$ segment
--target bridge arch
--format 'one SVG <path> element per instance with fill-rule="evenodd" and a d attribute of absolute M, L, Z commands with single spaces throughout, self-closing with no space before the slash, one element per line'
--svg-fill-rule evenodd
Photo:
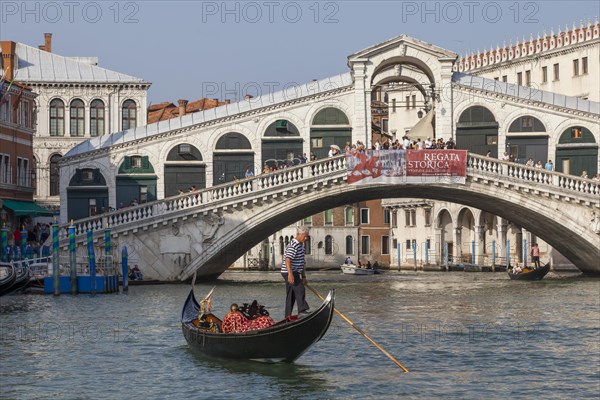
<path fill-rule="evenodd" d="M 318 159 L 327 158 L 330 146 L 336 144 L 342 150 L 347 142 L 352 142 L 352 130 L 351 121 L 347 114 L 340 108 L 333 106 L 320 107 L 311 119 L 310 128 L 310 151 L 315 154 Z"/>
<path fill-rule="evenodd" d="M 490 109 L 486 105 L 474 104 L 472 103 L 457 113 L 458 117 L 456 124 L 456 139 L 457 147 L 478 154 L 486 154 L 488 150 L 491 151 L 491 156 L 497 158 L 498 156 L 498 136 L 499 126 L 498 119 Z"/>
<path fill-rule="evenodd" d="M 85 218 L 108 211 L 110 207 L 110 197 L 109 188 L 113 187 L 102 172 L 102 166 L 92 162 L 84 165 L 82 168 L 76 169 L 69 179 L 66 189 L 68 201 L 68 219 L 73 220 Z M 112 175 L 108 174 L 109 180 Z"/>
<path fill-rule="evenodd" d="M 202 152 L 190 141 L 175 144 L 170 147 L 166 146 L 162 149 L 160 159 L 164 160 L 162 164 L 164 181 L 163 185 L 164 197 L 170 197 L 178 194 L 180 189 L 187 192 L 190 187 L 194 186 L 198 189 L 206 188 L 206 164 L 202 156 Z"/>
<path fill-rule="evenodd" d="M 579 175 L 585 170 L 590 179 L 598 173 L 598 144 L 595 139 L 594 134 L 588 129 L 581 125 L 572 124 L 561 132 L 556 147 L 556 171 Z"/>
<path fill-rule="evenodd" d="M 300 163 L 300 158 L 304 152 L 304 140 L 299 130 L 294 123 L 285 118 L 278 118 L 276 119 L 270 118 L 271 123 L 263 128 L 261 136 L 261 164 L 259 168 L 261 168 L 269 162 L 270 167 L 276 166 L 279 168 L 286 162 Z"/>
<path fill-rule="evenodd" d="M 213 165 L 213 178 L 212 185 L 216 185 L 244 178 L 246 169 L 255 169 L 255 151 L 249 139 L 243 134 L 236 131 L 230 130 L 218 137 L 214 146 L 212 163 Z"/>
<path fill-rule="evenodd" d="M 412 66 L 423 72 L 424 76 L 425 75 L 431 84 L 435 82 L 435 77 L 438 68 L 436 68 L 436 62 L 431 69 L 424 60 L 411 56 L 394 56 L 380 62 L 374 69 L 371 75 L 372 79 L 383 71 L 387 70 L 388 68 L 392 68 L 396 65 L 404 65 L 404 64 Z"/>

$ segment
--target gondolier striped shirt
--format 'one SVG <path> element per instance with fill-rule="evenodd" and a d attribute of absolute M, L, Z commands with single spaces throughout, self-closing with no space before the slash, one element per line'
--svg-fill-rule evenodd
<path fill-rule="evenodd" d="M 305 259 L 305 252 L 304 245 L 294 238 L 293 238 L 287 247 L 285 251 L 281 272 L 286 274 L 287 272 L 285 260 L 290 257 L 292 271 L 295 272 L 302 273 L 304 269 Z"/>

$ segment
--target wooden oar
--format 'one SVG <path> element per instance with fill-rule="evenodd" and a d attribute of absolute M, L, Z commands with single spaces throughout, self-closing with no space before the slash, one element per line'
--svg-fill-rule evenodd
<path fill-rule="evenodd" d="M 368 340 L 374 345 L 390 359 L 399 367 L 405 372 L 409 372 L 409 370 L 404 366 L 394 357 L 377 343 L 366 333 L 359 327 L 355 324 L 341 312 L 335 306 L 334 311 L 351 326 L 355 329 L 364 337 Z M 306 284 L 305 286 L 310 290 L 323 301 L 325 300 L 318 292 L 311 287 Z"/>

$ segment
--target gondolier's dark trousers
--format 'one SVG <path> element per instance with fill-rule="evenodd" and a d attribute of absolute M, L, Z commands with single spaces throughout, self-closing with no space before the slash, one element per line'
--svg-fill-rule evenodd
<path fill-rule="evenodd" d="M 290 285 L 288 281 L 288 273 L 282 273 L 282 275 L 286 284 L 286 295 L 285 316 L 286 318 L 292 315 L 293 308 L 296 301 L 298 304 L 298 313 L 309 310 L 309 306 L 306 301 L 305 296 L 305 288 L 303 284 L 301 275 L 297 272 L 293 272 L 294 276 L 294 285 Z"/>

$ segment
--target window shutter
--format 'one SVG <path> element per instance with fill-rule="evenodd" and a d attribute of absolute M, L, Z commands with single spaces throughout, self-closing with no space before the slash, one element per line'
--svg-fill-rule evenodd
<path fill-rule="evenodd" d="M 131 160 L 129 156 L 125 156 L 123 163 L 123 166 L 124 170 L 129 170 L 131 167 Z"/>

